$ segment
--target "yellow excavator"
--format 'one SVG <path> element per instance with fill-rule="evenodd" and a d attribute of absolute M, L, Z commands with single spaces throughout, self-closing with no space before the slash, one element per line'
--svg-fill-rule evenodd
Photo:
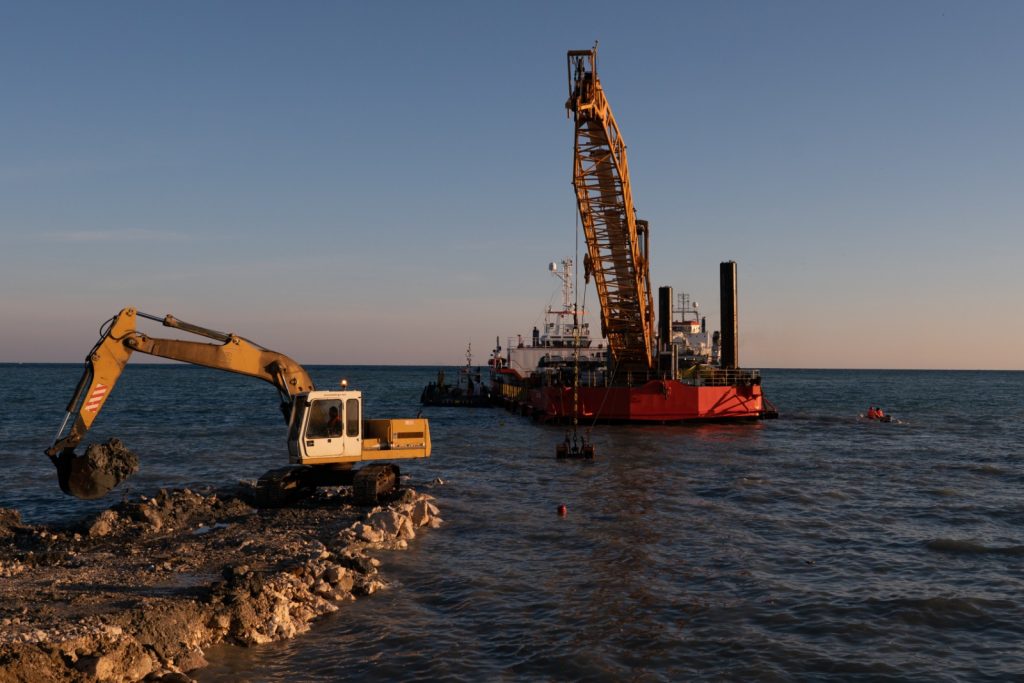
<path fill-rule="evenodd" d="M 258 480 L 257 493 L 264 504 L 282 504 L 318 485 L 352 484 L 357 502 L 370 503 L 398 486 L 399 467 L 390 463 L 373 463 L 355 470 L 355 464 L 366 461 L 428 458 L 432 447 L 427 419 L 363 419 L 361 391 L 348 389 L 346 380 L 341 382 L 341 390 L 317 390 L 306 369 L 288 356 L 262 347 L 235 334 L 224 333 L 183 322 L 170 315 L 161 317 L 143 313 L 129 307 L 123 309 L 101 328 L 101 337 L 86 358 L 84 372 L 68 405 L 66 414 L 52 446 L 45 451 L 57 468 L 60 487 L 66 493 L 85 499 L 100 498 L 134 471 L 108 459 L 74 453 L 104 405 L 134 351 L 257 378 L 276 386 L 288 429 L 289 466 L 270 471 Z M 135 329 L 139 318 L 157 321 L 170 328 L 211 339 L 217 343 L 151 337 Z M 65 431 L 72 416 L 76 419 L 66 435 Z"/>

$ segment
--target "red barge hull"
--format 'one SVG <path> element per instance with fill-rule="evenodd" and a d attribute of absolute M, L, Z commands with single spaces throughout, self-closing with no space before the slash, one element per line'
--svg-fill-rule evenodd
<path fill-rule="evenodd" d="M 723 385 L 697 385 L 676 380 L 652 380 L 637 386 L 580 386 L 577 391 L 577 415 L 579 419 L 604 422 L 659 423 L 694 421 L 716 421 L 749 420 L 775 416 L 774 407 L 765 399 L 759 382 Z M 494 398 L 504 404 L 507 409 L 545 421 L 565 422 L 572 419 L 574 399 L 572 386 L 526 386 L 519 374 L 507 370 L 500 372 L 494 385 Z"/>
<path fill-rule="evenodd" d="M 636 387 L 579 387 L 578 392 L 578 415 L 580 419 L 608 422 L 652 422 L 656 423 L 707 420 L 757 419 L 765 416 L 761 385 L 733 386 L 696 386 L 673 380 L 655 380 Z M 527 411 L 541 421 L 563 421 L 571 419 L 573 414 L 573 389 L 569 387 L 556 387 L 548 386 L 529 390 L 527 396 Z"/>

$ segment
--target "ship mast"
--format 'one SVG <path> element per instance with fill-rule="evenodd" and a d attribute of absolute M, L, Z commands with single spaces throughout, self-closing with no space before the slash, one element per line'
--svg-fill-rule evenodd
<path fill-rule="evenodd" d="M 547 313 L 560 315 L 571 314 L 574 318 L 574 324 L 577 320 L 579 312 L 576 307 L 574 299 L 573 270 L 573 260 L 570 258 L 564 258 L 561 262 L 561 268 L 559 268 L 559 264 L 555 262 L 549 263 L 549 271 L 559 279 L 562 283 L 562 307 L 560 311 L 555 311 L 549 306 Z"/>

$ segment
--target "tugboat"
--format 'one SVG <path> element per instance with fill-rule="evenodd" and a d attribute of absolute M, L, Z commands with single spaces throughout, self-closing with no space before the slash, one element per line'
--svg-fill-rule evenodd
<path fill-rule="evenodd" d="M 460 368 L 454 385 L 447 384 L 444 369 L 439 369 L 436 382 L 430 382 L 421 393 L 421 404 L 425 406 L 469 407 L 489 407 L 493 405 L 490 391 L 482 379 L 480 368 L 474 369 L 472 365 L 471 343 L 466 346 L 466 365 Z"/>

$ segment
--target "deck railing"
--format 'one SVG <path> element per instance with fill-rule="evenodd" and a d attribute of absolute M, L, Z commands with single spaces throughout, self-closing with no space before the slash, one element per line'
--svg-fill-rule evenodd
<path fill-rule="evenodd" d="M 697 366 L 680 372 L 677 378 L 682 383 L 694 386 L 744 386 L 761 384 L 760 371 L 756 369 L 718 368 L 707 366 Z M 551 368 L 548 372 L 533 373 L 541 384 L 547 386 L 573 386 L 573 369 L 563 367 L 558 369 Z M 584 387 L 611 386 L 610 375 L 604 368 L 599 370 L 581 369 L 579 373 L 579 386 Z M 653 372 L 630 372 L 625 374 L 625 386 L 640 386 L 650 381 L 666 379 L 662 374 Z"/>

